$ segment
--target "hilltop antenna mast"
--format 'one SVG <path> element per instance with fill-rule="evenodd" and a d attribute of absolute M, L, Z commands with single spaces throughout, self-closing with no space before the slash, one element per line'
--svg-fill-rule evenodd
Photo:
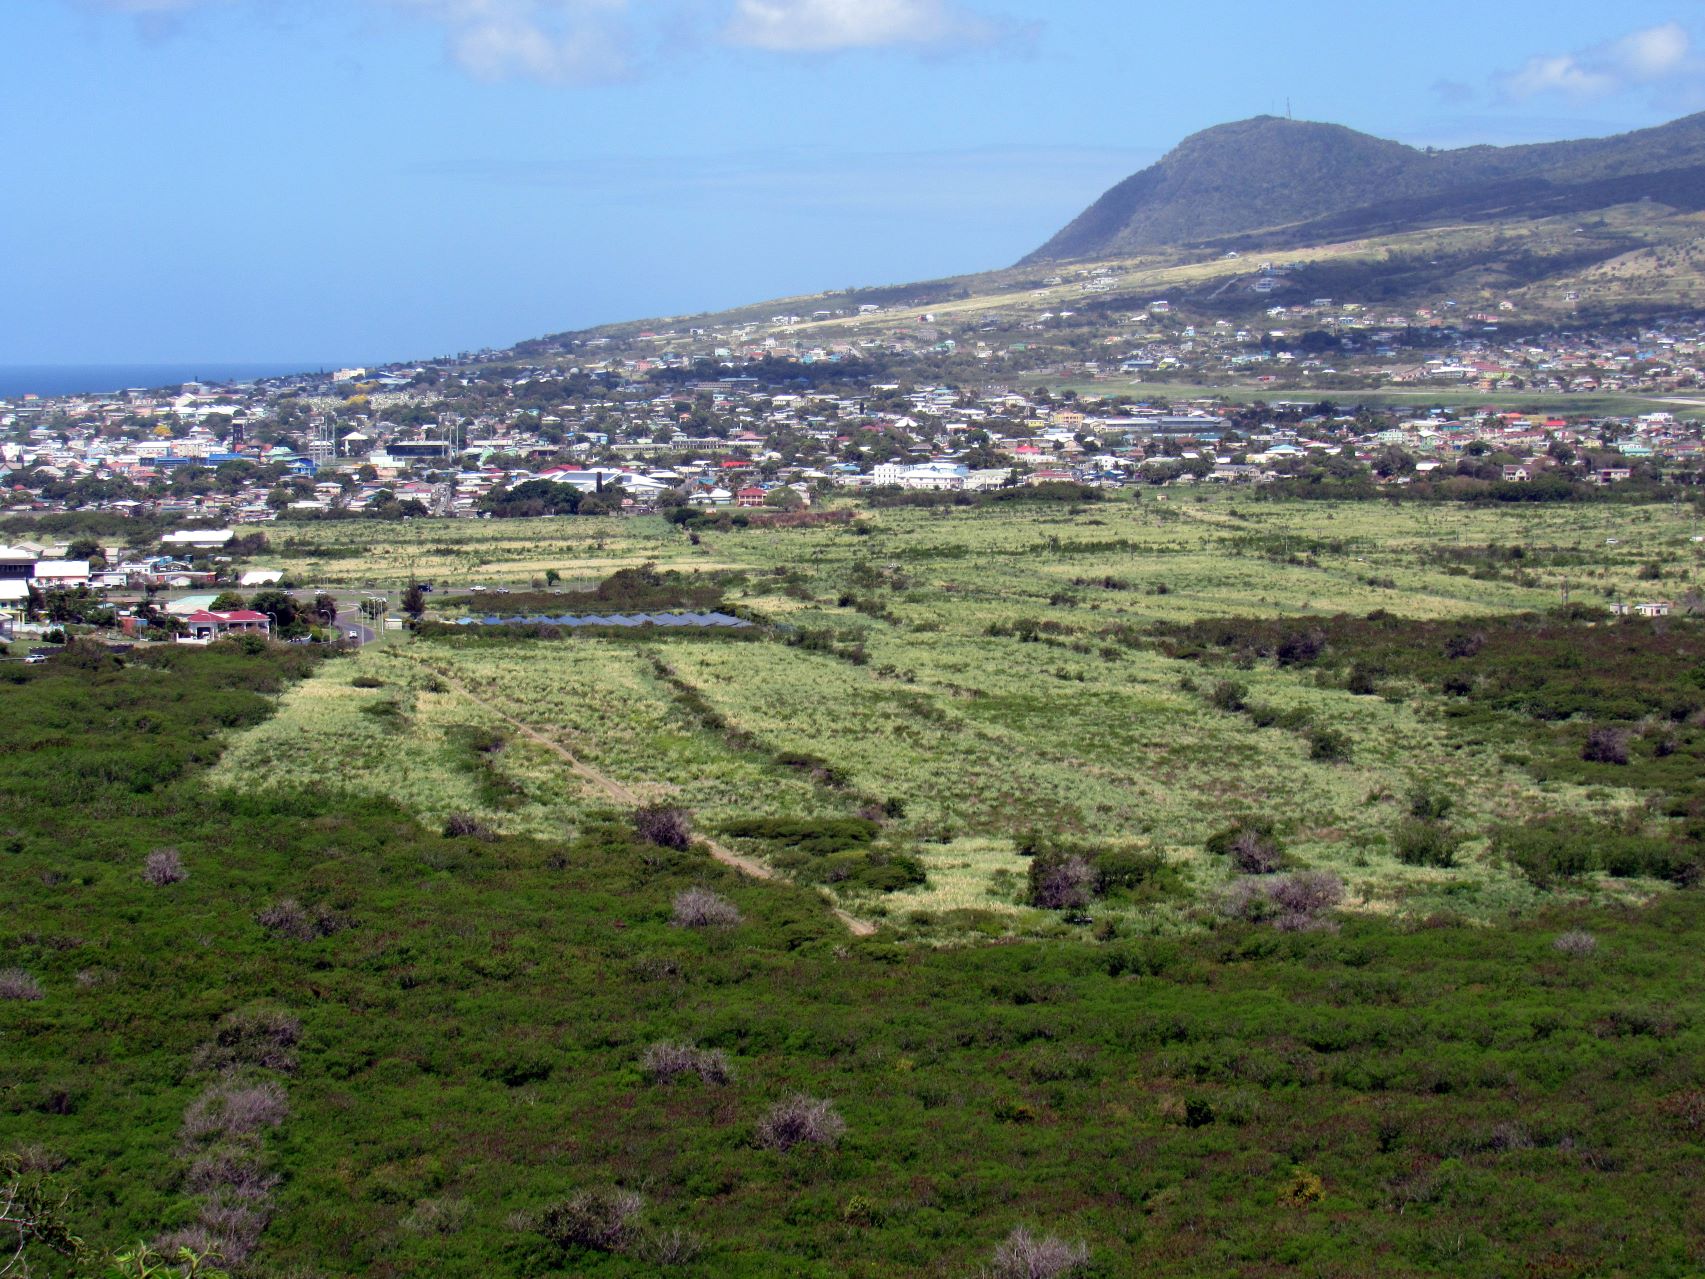
<path fill-rule="evenodd" d="M 1287 120 L 1294 120 L 1294 116 L 1292 110 L 1292 103 L 1291 98 L 1287 95 L 1286 104 L 1286 116 Z"/>

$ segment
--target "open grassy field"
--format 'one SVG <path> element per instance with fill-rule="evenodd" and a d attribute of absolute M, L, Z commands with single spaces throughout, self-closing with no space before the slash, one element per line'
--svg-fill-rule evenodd
<path fill-rule="evenodd" d="M 1202 909 L 1238 877 L 1209 839 L 1254 817 L 1276 818 L 1290 865 L 1337 875 L 1351 910 L 1492 920 L 1540 908 L 1550 894 L 1492 848 L 1495 829 L 1556 818 L 1601 828 L 1639 826 L 1651 788 L 1616 768 L 1585 777 L 1546 767 L 1563 747 L 1537 733 L 1451 719 L 1449 699 L 1413 679 L 1385 678 L 1374 696 L 1315 665 L 1250 662 L 1234 675 L 1269 727 L 1214 705 L 1210 693 L 1223 676 L 1154 643 L 1155 630 L 1220 618 L 1307 625 L 1376 613 L 1430 624 L 1680 595 L 1693 589 L 1704 553 L 1691 512 L 1680 508 L 1558 505 L 1527 509 L 1268 502 L 1174 493 L 1067 508 L 880 510 L 832 528 L 706 531 L 696 547 L 662 520 L 567 520 L 390 525 L 370 544 L 378 526 L 311 525 L 302 551 L 358 581 L 382 582 L 406 563 L 440 583 L 528 583 L 550 568 L 574 583 L 644 562 L 722 584 L 727 602 L 776 628 L 761 643 L 669 638 L 486 639 L 458 633 L 372 652 L 290 692 L 275 719 L 234 738 L 213 779 L 234 788 L 337 787 L 397 801 L 430 826 L 467 813 L 496 831 L 546 838 L 578 832 L 606 799 L 536 741 L 504 729 L 504 720 L 533 728 L 645 801 L 686 808 L 702 830 L 829 892 L 851 913 L 918 937 L 1059 929 L 1059 915 L 1033 907 L 1028 846 L 1038 832 L 1158 862 L 1165 882 L 1099 903 L 1095 924 L 1154 934 L 1199 928 Z M 1450 868 L 1404 861 L 1410 796 L 1427 785 L 1450 792 L 1461 846 Z M 832 865 L 799 857 L 788 830 L 751 830 L 751 824 L 856 821 L 880 812 L 880 835 L 855 839 Z M 1654 876 L 1572 880 L 1567 891 L 1636 902 L 1670 891 Z M 854 854 L 922 869 L 907 883 L 872 874 Z"/>
<path fill-rule="evenodd" d="M 1259 502 L 1239 493 L 1170 494 L 1098 505 L 1076 514 L 1046 507 L 1006 510 L 889 510 L 867 513 L 854 526 L 706 533 L 695 547 L 680 530 L 658 518 L 564 518 L 520 521 L 329 522 L 279 526 L 269 557 L 302 583 L 400 587 L 412 571 L 423 580 L 453 584 L 524 585 L 553 568 L 571 581 L 593 580 L 643 562 L 698 572 L 739 569 L 756 574 L 799 567 L 823 578 L 884 557 L 928 569 L 927 581 L 959 590 L 975 588 L 986 577 L 1037 584 L 1101 567 L 1143 574 L 1146 586 L 1163 581 L 1181 594 L 1175 609 L 1222 590 L 1234 604 L 1252 585 L 1242 560 L 1277 552 L 1315 558 L 1304 573 L 1254 593 L 1251 605 L 1276 592 L 1279 608 L 1356 609 L 1369 597 L 1351 589 L 1360 578 L 1390 576 L 1398 583 L 1386 600 L 1441 591 L 1463 613 L 1549 605 L 1566 577 L 1592 591 L 1645 589 L 1637 572 L 1651 557 L 1668 558 L 1676 572 L 1697 569 L 1701 556 L 1696 515 L 1686 508 L 1559 504 L 1538 509 Z M 1568 553 L 1584 561 L 1552 571 L 1532 565 L 1509 593 L 1489 593 L 1489 582 L 1456 582 L 1435 552 L 1493 545 Z M 1287 595 L 1304 582 L 1313 586 L 1302 600 Z M 1140 613 L 1168 603 L 1145 600 Z"/>

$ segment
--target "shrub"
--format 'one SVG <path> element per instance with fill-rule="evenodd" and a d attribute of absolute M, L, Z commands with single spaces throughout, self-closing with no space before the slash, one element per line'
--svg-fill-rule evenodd
<path fill-rule="evenodd" d="M 255 1084 L 219 1084 L 206 1089 L 185 1111 L 181 1132 L 186 1140 L 222 1139 L 254 1133 L 263 1128 L 280 1126 L 289 1111 L 284 1090 L 274 1082 Z"/>
<path fill-rule="evenodd" d="M 298 1065 L 293 1050 L 301 1038 L 302 1026 L 300 1019 L 281 1010 L 260 1009 L 235 1012 L 220 1020 L 213 1039 L 198 1049 L 194 1059 L 197 1069 L 223 1071 L 242 1066 L 251 1066 L 289 1073 Z"/>
<path fill-rule="evenodd" d="M 255 1160 L 242 1154 L 229 1151 L 213 1150 L 197 1158 L 191 1163 L 185 1179 L 185 1189 L 193 1195 L 228 1196 L 243 1200 L 265 1200 L 281 1181 L 280 1177 L 267 1171 Z"/>
<path fill-rule="evenodd" d="M 1317 660 L 1326 649 L 1326 634 L 1319 629 L 1306 632 L 1297 632 L 1283 637 L 1276 650 L 1277 661 L 1282 666 L 1307 665 Z"/>
<path fill-rule="evenodd" d="M 856 865 L 844 868 L 848 871 L 843 881 L 850 887 L 885 893 L 897 892 L 927 883 L 927 873 L 922 862 L 915 858 L 904 854 L 884 852 L 873 852 L 852 857 Z"/>
<path fill-rule="evenodd" d="M 1043 909 L 1056 910 L 1080 908 L 1088 904 L 1093 895 L 1097 879 L 1095 870 L 1084 858 L 1075 854 L 1045 853 L 1034 857 L 1029 866 L 1029 898 L 1032 905 Z"/>
<path fill-rule="evenodd" d="M 1113 892 L 1134 890 L 1154 881 L 1164 869 L 1164 861 L 1156 855 L 1127 850 L 1109 850 L 1098 855 L 1093 861 L 1096 894 L 1103 895 Z"/>
<path fill-rule="evenodd" d="M 1237 870 L 1244 874 L 1257 875 L 1272 874 L 1283 868 L 1285 858 L 1271 822 L 1261 819 L 1247 819 L 1211 837 L 1205 846 L 1210 854 L 1230 857 Z"/>
<path fill-rule="evenodd" d="M 706 1084 L 721 1085 L 729 1083 L 733 1076 L 725 1053 L 718 1049 L 701 1049 L 691 1045 L 667 1042 L 649 1045 L 641 1056 L 641 1069 L 653 1084 L 667 1084 L 688 1075 L 696 1075 Z"/>
<path fill-rule="evenodd" d="M 183 865 L 177 849 L 166 848 L 151 852 L 145 859 L 142 874 L 143 881 L 150 886 L 162 887 L 180 882 L 188 877 L 188 871 Z"/>
<path fill-rule="evenodd" d="M 1246 686 L 1235 681 L 1221 680 L 1215 684 L 1209 695 L 1210 704 L 1223 711 L 1234 713 L 1242 711 L 1247 705 L 1248 690 Z"/>
<path fill-rule="evenodd" d="M 644 1199 L 635 1192 L 612 1188 L 602 1188 L 582 1191 L 567 1199 L 548 1206 L 539 1215 L 536 1228 L 550 1243 L 560 1248 L 578 1247 L 601 1252 L 618 1252 L 633 1239 L 638 1218 L 644 1207 Z"/>
<path fill-rule="evenodd" d="M 651 806 L 637 809 L 633 816 L 633 827 L 636 837 L 645 843 L 678 850 L 690 848 L 692 837 L 691 818 L 685 809 L 667 806 Z"/>
<path fill-rule="evenodd" d="M 742 915 L 734 904 L 707 888 L 696 887 L 684 891 L 676 896 L 673 903 L 673 921 L 677 926 L 696 928 L 736 926 L 742 922 Z"/>
<path fill-rule="evenodd" d="M 463 813 L 454 813 L 446 819 L 442 833 L 445 838 L 471 838 L 487 841 L 495 840 L 497 836 L 486 824 L 474 816 Z"/>
<path fill-rule="evenodd" d="M 1461 634 L 1453 636 L 1445 643 L 1445 655 L 1452 659 L 1462 659 L 1472 657 L 1479 653 L 1487 641 L 1484 633 L 1476 632 L 1471 634 Z"/>
<path fill-rule="evenodd" d="M 376 677 L 369 675 L 361 675 L 354 678 L 351 682 L 352 687 L 360 689 L 375 689 L 384 687 L 384 682 Z"/>
<path fill-rule="evenodd" d="M 277 938 L 301 941 L 309 941 L 333 935 L 346 927 L 344 921 L 324 907 L 306 907 L 292 898 L 285 898 L 257 913 L 256 922 L 271 935 Z"/>
<path fill-rule="evenodd" d="M 1591 839 L 1581 831 L 1569 829 L 1559 823 L 1501 828 L 1492 836 L 1492 848 L 1504 859 L 1519 870 L 1536 886 L 1545 887 L 1557 880 L 1578 877 L 1595 869 L 1598 860 Z"/>
<path fill-rule="evenodd" d="M 1323 726 L 1314 729 L 1309 736 L 1310 758 L 1317 761 L 1330 762 L 1338 762 L 1347 761 L 1351 754 L 1351 742 L 1349 737 L 1339 729 Z"/>
<path fill-rule="evenodd" d="M 1553 943 L 1553 947 L 1558 953 L 1571 958 L 1586 958 L 1595 953 L 1598 945 L 1597 939 L 1592 933 L 1581 930 L 1571 930 L 1558 936 Z"/>
<path fill-rule="evenodd" d="M 1344 888 L 1341 878 L 1329 871 L 1299 871 L 1289 875 L 1277 877 L 1267 885 L 1267 894 L 1274 904 L 1287 913 L 1311 915 L 1338 905 L 1343 900 Z"/>
<path fill-rule="evenodd" d="M 1627 765 L 1629 761 L 1629 734 L 1624 730 L 1601 726 L 1593 729 L 1589 733 L 1581 755 L 1583 761 L 1614 765 Z"/>
<path fill-rule="evenodd" d="M 1305 871 L 1264 880 L 1245 877 L 1234 882 L 1220 898 L 1219 909 L 1226 916 L 1251 922 L 1269 922 L 1279 931 L 1300 932 L 1334 928 L 1333 922 L 1322 918 L 1320 914 L 1343 901 L 1343 884 L 1337 875 L 1323 871 Z"/>
<path fill-rule="evenodd" d="M 759 1147 L 786 1153 L 801 1145 L 833 1147 L 845 1132 L 846 1125 L 830 1101 L 799 1094 L 777 1103 L 758 1121 L 754 1140 Z"/>
<path fill-rule="evenodd" d="M 870 845 L 881 831 L 874 819 L 861 818 L 799 820 L 780 818 L 757 818 L 738 820 L 722 826 L 723 833 L 731 837 L 765 841 L 789 852 L 798 852 L 813 856 L 822 856 Z"/>
<path fill-rule="evenodd" d="M 1089 1257 L 1087 1246 L 1081 1242 L 1068 1242 L 1054 1235 L 1034 1236 L 1020 1225 L 995 1250 L 991 1267 L 986 1271 L 987 1279 L 1064 1279 L 1080 1272 L 1087 1266 Z"/>
<path fill-rule="evenodd" d="M 420 1199 L 409 1213 L 398 1222 L 402 1228 L 413 1233 L 447 1235 L 458 1233 L 472 1216 L 472 1206 L 467 1199 L 453 1196 Z"/>
<path fill-rule="evenodd" d="M 697 1260 L 704 1250 L 703 1240 L 692 1233 L 678 1229 L 667 1231 L 651 1231 L 641 1236 L 631 1248 L 632 1253 L 647 1264 L 660 1267 L 688 1265 Z"/>
<path fill-rule="evenodd" d="M 1325 1197 L 1325 1186 L 1321 1176 L 1307 1169 L 1299 1166 L 1293 1169 L 1289 1178 L 1279 1197 L 1281 1203 L 1292 1208 L 1305 1208 L 1317 1203 Z"/>
<path fill-rule="evenodd" d="M 44 999 L 44 991 L 34 976 L 22 968 L 0 969 L 0 1000 L 19 1001 L 31 1001 Z"/>
<path fill-rule="evenodd" d="M 1422 821 L 1444 821 L 1454 808 L 1454 799 L 1442 791 L 1423 784 L 1418 784 L 1410 791 L 1409 802 L 1411 816 Z"/>
<path fill-rule="evenodd" d="M 1455 866 L 1460 838 L 1447 827 L 1437 822 L 1409 820 L 1399 826 L 1393 840 L 1395 855 L 1405 865 L 1450 868 Z"/>

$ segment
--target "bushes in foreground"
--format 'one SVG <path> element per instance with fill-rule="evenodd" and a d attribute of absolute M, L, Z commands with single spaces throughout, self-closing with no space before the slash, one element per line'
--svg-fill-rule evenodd
<path fill-rule="evenodd" d="M 1705 876 L 1698 845 L 1657 837 L 1626 834 L 1620 831 L 1556 819 L 1544 823 L 1502 827 L 1492 833 L 1492 851 L 1541 888 L 1595 873 L 1604 873 L 1616 878 L 1656 878 L 1684 887 L 1699 884 Z"/>
<path fill-rule="evenodd" d="M 654 805 L 637 809 L 633 817 L 634 834 L 641 842 L 668 849 L 685 850 L 692 844 L 692 825 L 690 816 L 684 808 L 662 805 Z"/>
<path fill-rule="evenodd" d="M 188 872 L 182 863 L 181 857 L 176 849 L 168 848 L 153 851 L 145 858 L 142 876 L 145 883 L 151 886 L 162 887 L 181 882 L 188 877 Z"/>
<path fill-rule="evenodd" d="M 676 926 L 687 928 L 719 928 L 738 926 L 742 921 L 742 915 L 734 904 L 713 891 L 702 887 L 695 887 L 679 893 L 674 899 L 672 917 Z"/>
<path fill-rule="evenodd" d="M 1097 849 L 1087 843 L 1030 833 L 1019 840 L 1019 852 L 1031 859 L 1027 873 L 1027 901 L 1036 908 L 1054 910 L 1080 910 L 1100 898 L 1117 897 L 1128 901 L 1166 890 L 1170 885 L 1164 860 L 1157 855 L 1129 848 Z"/>
<path fill-rule="evenodd" d="M 780 818 L 746 818 L 723 825 L 722 833 L 732 838 L 748 840 L 760 845 L 766 859 L 800 883 L 837 885 L 843 889 L 885 894 L 924 884 L 927 879 L 923 864 L 898 839 L 879 840 L 883 828 L 873 816 L 802 819 Z"/>
<path fill-rule="evenodd" d="M 581 1191 L 571 1197 L 548 1206 L 538 1216 L 536 1229 L 546 1240 L 560 1249 L 580 1248 L 596 1252 L 620 1252 L 634 1241 L 645 1200 L 637 1192 L 615 1188 L 600 1188 Z"/>
<path fill-rule="evenodd" d="M 689 1044 L 662 1042 L 649 1045 L 641 1056 L 640 1069 L 653 1084 L 668 1084 L 689 1076 L 695 1076 L 706 1084 L 724 1085 L 732 1081 L 733 1073 L 726 1054 L 721 1049 L 702 1049 Z"/>
<path fill-rule="evenodd" d="M 36 1001 L 44 998 L 44 991 L 38 980 L 26 970 L 14 967 L 0 970 L 0 1001 Z"/>
<path fill-rule="evenodd" d="M 1088 1265 L 1089 1255 L 1087 1246 L 1082 1241 L 1070 1242 L 1053 1235 L 1033 1236 L 1025 1227 L 1019 1226 L 995 1250 L 992 1264 L 984 1273 L 987 1279 L 1066 1279 L 1081 1272 Z"/>
<path fill-rule="evenodd" d="M 1269 877 L 1244 877 L 1234 881 L 1221 900 L 1221 912 L 1228 917 L 1255 923 L 1267 923 L 1281 931 L 1302 932 L 1336 928 L 1324 913 L 1343 902 L 1344 886 L 1339 876 L 1325 871 L 1300 871 L 1291 874 Z"/>
<path fill-rule="evenodd" d="M 846 1125 L 831 1101 L 800 1094 L 774 1104 L 758 1122 L 753 1139 L 759 1147 L 785 1154 L 801 1146 L 833 1147 L 845 1133 Z"/>
<path fill-rule="evenodd" d="M 1243 875 L 1264 875 L 1278 873 L 1286 864 L 1286 857 L 1271 820 L 1258 818 L 1247 818 L 1209 838 L 1205 849 L 1212 855 L 1229 858 L 1235 869 Z"/>

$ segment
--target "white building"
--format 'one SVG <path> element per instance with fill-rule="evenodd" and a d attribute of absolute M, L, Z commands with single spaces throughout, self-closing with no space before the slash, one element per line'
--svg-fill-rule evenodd
<path fill-rule="evenodd" d="M 891 462 L 878 464 L 872 472 L 872 483 L 877 486 L 937 490 L 959 490 L 965 488 L 970 473 L 969 468 L 957 463 L 942 461 L 934 461 L 926 463 L 908 464 Z"/>

